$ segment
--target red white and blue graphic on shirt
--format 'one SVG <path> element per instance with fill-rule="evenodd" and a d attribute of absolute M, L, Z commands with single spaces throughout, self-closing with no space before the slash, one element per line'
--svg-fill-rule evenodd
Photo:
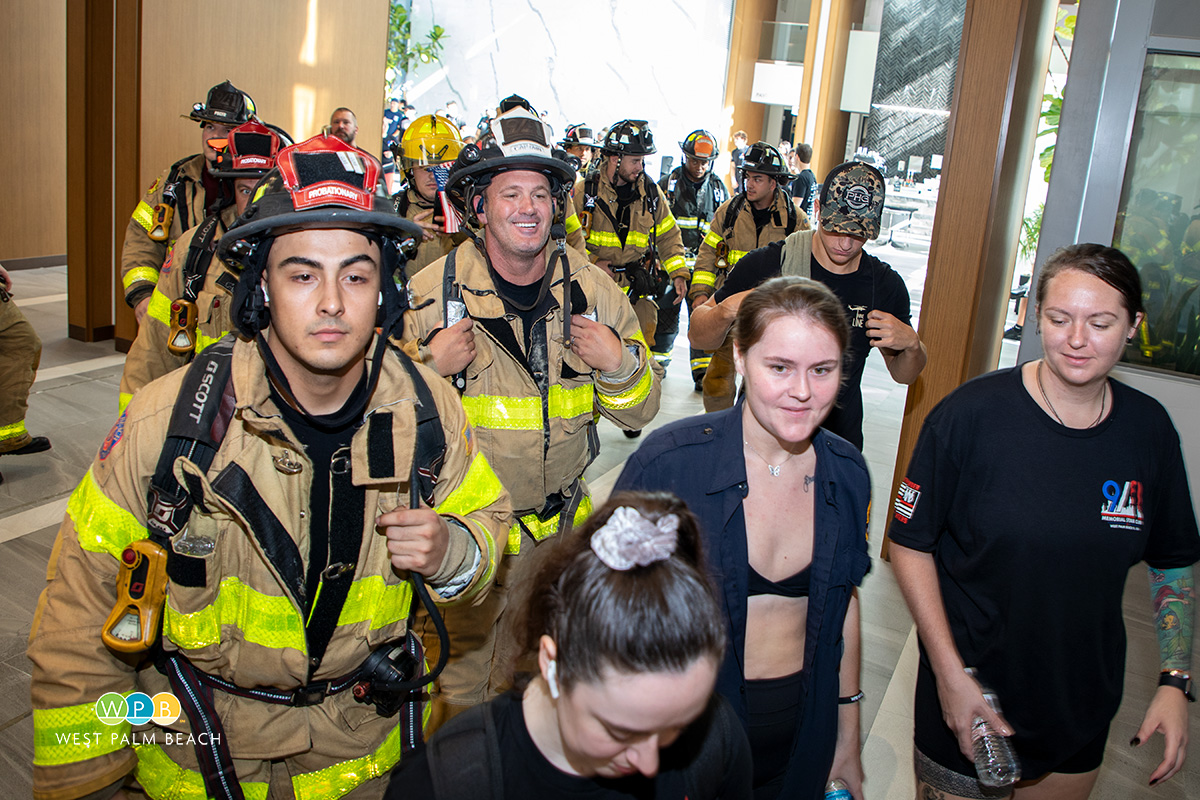
<path fill-rule="evenodd" d="M 1108 480 L 1103 483 L 1101 491 L 1104 499 L 1101 509 L 1101 520 L 1113 528 L 1132 530 L 1141 530 L 1144 524 L 1143 504 L 1144 494 L 1144 486 L 1142 482 L 1133 480 L 1122 483 L 1114 480 Z"/>
<path fill-rule="evenodd" d="M 920 486 L 905 477 L 900 483 L 894 505 L 894 518 L 906 524 L 913 515 L 920 496 Z"/>
<path fill-rule="evenodd" d="M 123 412 L 119 417 L 100 447 L 99 454 L 99 460 L 104 461 L 118 442 L 119 442 L 123 435 L 125 426 L 126 414 Z"/>

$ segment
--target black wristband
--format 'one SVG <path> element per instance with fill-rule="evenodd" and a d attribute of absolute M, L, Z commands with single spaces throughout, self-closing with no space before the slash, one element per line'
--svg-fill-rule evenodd
<path fill-rule="evenodd" d="M 865 699 L 865 693 L 860 690 L 855 694 L 850 696 L 838 698 L 838 705 L 847 705 L 857 703 Z"/>
<path fill-rule="evenodd" d="M 1195 702 L 1196 700 L 1191 691 L 1191 679 L 1188 673 L 1178 670 L 1168 670 L 1159 674 L 1158 686 L 1170 686 L 1178 689 L 1182 691 L 1189 702 Z"/>

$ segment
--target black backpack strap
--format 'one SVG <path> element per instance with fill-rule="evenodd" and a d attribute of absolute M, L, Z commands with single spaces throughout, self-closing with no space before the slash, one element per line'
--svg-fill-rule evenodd
<path fill-rule="evenodd" d="M 449 327 L 449 304 L 453 302 L 462 303 L 462 294 L 461 289 L 456 279 L 456 257 L 457 247 L 447 255 L 443 268 L 442 317 L 443 327 Z M 465 369 L 457 373 L 450 378 L 452 384 L 460 393 L 465 390 L 465 379 L 466 373 Z"/>
<path fill-rule="evenodd" d="M 434 792 L 433 800 L 460 800 L 465 797 L 474 800 L 497 800 L 503 796 L 503 772 L 492 702 L 469 708 L 446 723 L 425 746 Z"/>
<path fill-rule="evenodd" d="M 218 239 L 216 231 L 221 222 L 219 213 L 207 216 L 193 237 L 183 267 L 183 299 L 194 303 L 203 285 L 210 264 L 214 255 Z"/>
<path fill-rule="evenodd" d="M 205 562 L 202 558 L 178 554 L 171 549 L 170 539 L 185 530 L 195 499 L 191 490 L 180 485 L 174 474 L 174 464 L 179 457 L 186 457 L 202 471 L 208 470 L 225 435 L 234 410 L 234 400 L 231 372 L 232 353 L 236 339 L 231 333 L 202 352 L 189 366 L 174 407 L 162 450 L 148 492 L 148 536 L 168 551 L 168 575 L 172 581 L 184 586 L 205 586 Z"/>
<path fill-rule="evenodd" d="M 173 164 L 169 171 L 167 180 L 163 187 L 162 202 L 168 204 L 177 210 L 178 204 L 178 198 L 177 194 L 179 185 L 182 181 L 180 174 L 184 165 L 195 157 L 194 155 L 181 159 Z"/>
<path fill-rule="evenodd" d="M 414 460 L 419 479 L 420 496 L 430 507 L 434 506 L 434 490 L 445 458 L 446 440 L 435 401 L 428 385 L 410 358 L 399 348 L 389 344 L 398 357 L 413 382 L 417 402 L 415 406 L 417 425 Z M 391 417 L 378 417 L 381 421 L 385 420 L 391 425 Z M 370 424 L 374 427 L 376 416 L 372 415 Z M 369 434 L 378 433 L 372 429 Z"/>
<path fill-rule="evenodd" d="M 795 230 L 797 222 L 797 215 L 795 205 L 790 196 L 785 191 L 785 199 L 787 210 L 787 216 L 786 235 L 790 235 Z"/>
<path fill-rule="evenodd" d="M 745 204 L 747 199 L 745 191 L 739 193 L 735 196 L 726 210 L 725 216 L 722 221 L 722 238 L 727 237 L 733 230 L 736 220 Z"/>

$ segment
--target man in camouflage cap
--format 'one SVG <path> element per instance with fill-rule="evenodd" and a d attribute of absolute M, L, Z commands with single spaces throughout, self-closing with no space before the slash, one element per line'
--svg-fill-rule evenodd
<path fill-rule="evenodd" d="M 885 183 L 881 172 L 862 162 L 848 162 L 835 167 L 826 177 L 815 209 L 818 225 L 812 230 L 794 232 L 785 239 L 747 253 L 728 274 L 724 286 L 693 312 L 688 335 L 694 348 L 711 349 L 723 341 L 746 294 L 768 278 L 784 275 L 800 275 L 825 283 L 843 302 L 852 330 L 844 371 L 844 379 L 834 409 L 823 425 L 862 449 L 863 406 L 860 385 L 865 363 L 872 349 L 879 350 L 894 381 L 911 385 L 926 365 L 926 351 L 911 323 L 909 293 L 902 279 L 890 266 L 864 250 L 865 243 L 878 237 L 885 198 Z"/>

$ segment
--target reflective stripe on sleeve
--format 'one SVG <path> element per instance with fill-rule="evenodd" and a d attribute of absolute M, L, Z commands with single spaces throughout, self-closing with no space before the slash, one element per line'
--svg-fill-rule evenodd
<path fill-rule="evenodd" d="M 55 766 L 87 760 L 117 751 L 127 744 L 132 725 L 126 720 L 111 726 L 101 722 L 97 716 L 94 703 L 84 703 L 79 705 L 47 709 L 34 709 L 32 713 L 34 729 L 34 764 L 40 766 Z"/>
<path fill-rule="evenodd" d="M 119 392 L 118 414 L 123 414 L 132 398 L 132 393 Z"/>
<path fill-rule="evenodd" d="M 714 287 L 716 279 L 715 273 L 705 270 L 696 270 L 693 274 L 691 283 L 693 287 L 702 286 Z"/>
<path fill-rule="evenodd" d="M 669 273 L 673 273 L 681 269 L 686 269 L 687 265 L 682 255 L 677 255 L 667 258 L 663 263 L 663 269 Z"/>
<path fill-rule="evenodd" d="M 573 212 L 565 219 L 565 227 L 566 233 L 570 234 L 577 230 L 581 229 L 581 223 L 577 215 Z"/>
<path fill-rule="evenodd" d="M 152 318 L 166 326 L 170 327 L 170 314 L 172 301 L 156 288 L 151 295 L 147 313 Z"/>
<path fill-rule="evenodd" d="M 103 493 L 90 468 L 69 499 L 67 510 L 75 528 L 79 544 L 83 550 L 98 553 L 108 553 L 116 559 L 131 542 L 147 538 L 147 529 L 130 512 L 116 503 Z"/>
<path fill-rule="evenodd" d="M 704 238 L 703 243 L 715 249 L 716 249 L 723 239 L 716 231 L 710 230 Z"/>
<path fill-rule="evenodd" d="M 603 407 L 613 410 L 624 410 L 635 406 L 644 401 L 650 393 L 652 386 L 652 370 L 647 367 L 644 371 L 642 376 L 633 387 L 623 392 L 612 395 L 597 391 L 597 398 Z"/>
<path fill-rule="evenodd" d="M 154 208 L 143 200 L 139 202 L 132 215 L 132 219 L 136 222 L 148 232 L 154 227 Z"/>
<path fill-rule="evenodd" d="M 159 275 L 159 270 L 151 267 L 136 267 L 131 269 L 123 275 L 122 280 L 123 289 L 127 292 L 133 284 L 141 282 L 148 282 L 156 285 Z"/>

